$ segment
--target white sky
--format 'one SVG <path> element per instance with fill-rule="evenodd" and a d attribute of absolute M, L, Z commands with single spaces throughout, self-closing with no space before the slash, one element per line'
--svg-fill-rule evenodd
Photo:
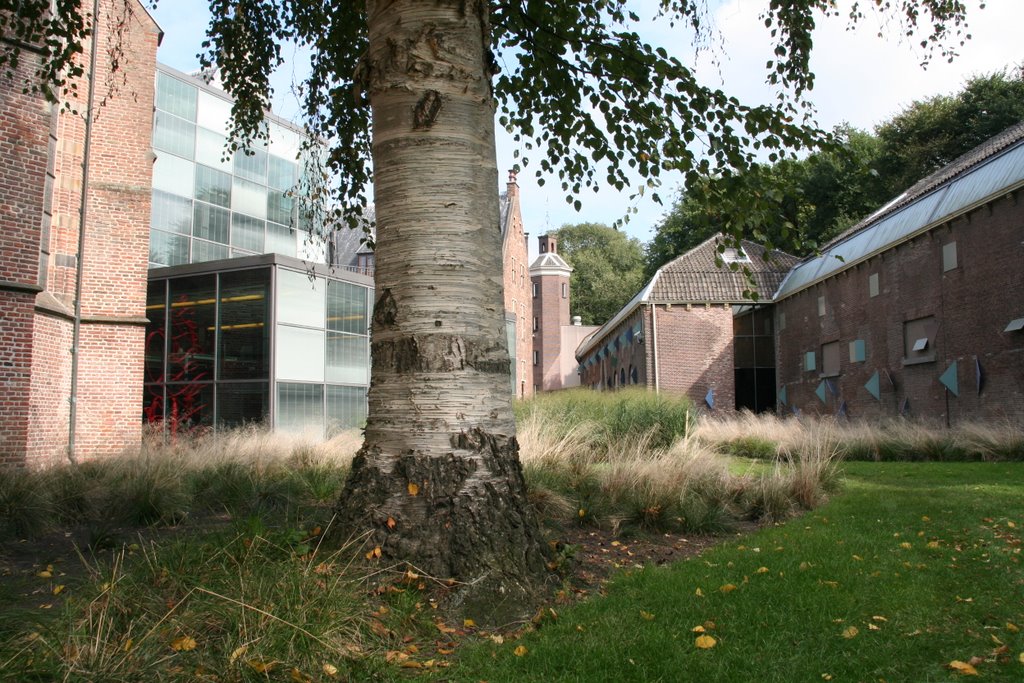
<path fill-rule="evenodd" d="M 811 66 L 817 81 L 811 97 L 817 109 L 819 124 L 828 129 L 844 121 L 868 130 L 914 101 L 959 90 L 967 78 L 1024 63 L 1024 44 L 1019 35 L 1024 22 L 1024 3 L 1020 0 L 988 0 L 983 10 L 977 7 L 983 0 L 967 0 L 971 38 L 951 65 L 937 57 L 925 70 L 920 67 L 923 52 L 915 43 L 900 40 L 897 27 L 885 28 L 872 16 L 851 32 L 843 18 L 821 22 L 815 32 Z M 671 31 L 664 22 L 649 22 L 640 30 L 645 41 L 665 47 L 683 62 L 693 65 L 708 84 L 719 87 L 748 104 L 767 102 L 774 96 L 765 83 L 764 64 L 771 56 L 770 39 L 759 17 L 768 0 L 722 0 L 713 14 L 722 49 L 716 53 L 720 65 L 716 68 L 707 54 L 696 59 L 688 37 L 680 30 Z M 587 221 L 610 223 L 626 214 L 629 193 L 604 188 L 597 194 L 585 189 L 580 197 L 584 207 L 578 213 L 566 203 L 556 178 L 549 178 L 544 187 L 536 185 L 532 165 L 519 174 L 525 228 L 533 237 L 564 224 Z M 181 71 L 197 69 L 197 54 L 204 36 L 208 13 L 205 0 L 162 0 L 153 14 L 166 33 L 157 59 Z M 650 239 L 678 186 L 679 177 L 667 176 L 660 192 L 667 205 L 663 207 L 644 197 L 624 230 L 643 241 Z M 509 169 L 514 163 L 511 137 L 498 130 L 498 168 Z M 275 112 L 288 119 L 295 116 L 299 108 L 283 84 L 275 101 Z M 656 0 L 637 1 L 641 16 L 652 16 Z M 282 84 L 290 82 L 292 67 L 286 63 Z M 293 56 L 297 71 L 302 56 Z M 502 184 L 507 176 L 499 173 Z"/>

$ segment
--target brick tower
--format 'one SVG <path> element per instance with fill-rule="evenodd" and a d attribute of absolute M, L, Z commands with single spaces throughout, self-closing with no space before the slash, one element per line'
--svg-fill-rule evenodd
<path fill-rule="evenodd" d="M 571 267 L 557 254 L 557 238 L 552 235 L 540 235 L 539 239 L 539 255 L 529 269 L 532 286 L 533 316 L 533 377 L 534 391 L 554 390 L 563 388 L 563 381 L 560 369 L 561 339 L 562 327 L 571 324 L 569 312 Z"/>

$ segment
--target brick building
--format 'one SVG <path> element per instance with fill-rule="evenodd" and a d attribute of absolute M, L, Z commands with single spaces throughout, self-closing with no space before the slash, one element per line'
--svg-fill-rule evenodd
<path fill-rule="evenodd" d="M 1024 209 L 1021 194 L 1024 183 L 1024 123 L 1011 128 L 918 183 L 793 269 L 775 296 L 778 334 L 779 409 L 811 413 L 874 417 L 906 415 L 956 422 L 965 419 L 1024 419 Z"/>
<path fill-rule="evenodd" d="M 744 240 L 741 250 L 724 248 L 721 236 L 715 236 L 659 269 L 652 279 L 625 307 L 576 350 L 583 385 L 598 389 L 634 386 L 687 395 L 694 402 L 715 410 L 742 408 L 758 411 L 774 407 L 775 359 L 770 301 L 753 304 L 747 294 L 752 286 L 761 293 L 774 291 L 797 258 L 780 252 L 766 252 L 762 246 Z"/>
<path fill-rule="evenodd" d="M 532 313 L 531 290 L 531 281 L 527 276 L 528 261 L 527 234 L 524 230 L 516 172 L 511 171 L 505 192 L 501 194 L 499 203 L 500 211 L 499 224 L 502 232 L 503 272 L 505 306 L 511 365 L 512 387 L 515 396 L 522 399 L 534 393 L 532 376 L 528 369 L 534 346 L 528 320 Z"/>
<path fill-rule="evenodd" d="M 114 453 L 139 439 L 147 250 L 149 236 L 153 75 L 161 31 L 140 3 L 102 1 L 95 42 L 86 40 L 81 58 L 86 64 L 95 50 L 96 73 L 86 68 L 75 90 L 65 90 L 60 103 L 51 105 L 41 95 L 23 92 L 25 80 L 31 78 L 40 57 L 24 45 L 14 78 L 0 80 L 0 185 L 4 190 L 0 220 L 0 463 L 43 462 L 71 455 Z M 120 39 L 120 72 L 113 78 L 110 46 Z M 95 87 L 90 96 L 90 74 Z"/>

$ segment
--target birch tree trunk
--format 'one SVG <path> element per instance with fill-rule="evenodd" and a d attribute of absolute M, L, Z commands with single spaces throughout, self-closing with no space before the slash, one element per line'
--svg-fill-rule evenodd
<path fill-rule="evenodd" d="M 481 604 L 517 603 L 546 570 L 537 527 L 527 504 L 516 439 L 508 380 L 510 364 L 505 331 L 501 253 L 487 0 L 368 0 L 369 47 L 361 77 L 373 110 L 373 156 L 377 235 L 376 300 L 372 324 L 372 375 L 365 443 L 356 460 L 338 508 L 345 529 L 371 532 L 370 548 L 380 545 L 384 558 L 407 562 L 423 573 L 464 582 L 463 598 Z"/>

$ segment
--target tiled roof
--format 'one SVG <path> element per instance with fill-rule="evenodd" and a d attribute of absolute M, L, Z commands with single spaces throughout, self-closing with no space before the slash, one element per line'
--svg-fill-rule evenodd
<path fill-rule="evenodd" d="M 507 231 L 510 214 L 511 203 L 508 191 L 500 193 L 499 198 L 499 226 L 501 235 L 504 237 Z"/>
<path fill-rule="evenodd" d="M 728 263 L 721 266 L 716 265 L 719 244 L 724 243 L 722 235 L 716 235 L 662 267 L 657 274 L 647 298 L 648 301 L 689 302 L 722 302 L 741 303 L 750 299 L 743 294 L 753 288 L 762 301 L 770 298 L 778 288 L 788 270 L 799 261 L 797 257 L 778 251 L 767 252 L 763 246 L 746 240 L 740 242 L 743 252 L 750 260 L 736 263 L 738 270 L 731 270 Z M 743 272 L 744 267 L 750 271 L 750 276 Z"/>
<path fill-rule="evenodd" d="M 558 269 L 565 270 L 568 274 L 572 269 L 570 265 L 556 253 L 547 252 L 540 254 L 530 266 L 531 276 L 535 270 L 544 269 Z"/>

